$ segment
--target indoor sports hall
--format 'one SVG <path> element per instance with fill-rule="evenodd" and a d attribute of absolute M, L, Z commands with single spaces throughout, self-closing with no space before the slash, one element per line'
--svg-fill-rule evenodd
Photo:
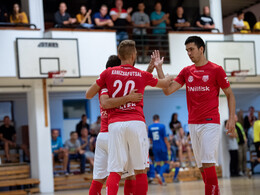
<path fill-rule="evenodd" d="M 103 113 L 100 112 L 99 95 L 86 99 L 86 91 L 100 78 L 100 74 L 106 69 L 106 63 L 111 55 L 118 55 L 118 45 L 125 40 L 134 40 L 137 52 L 134 67 L 147 72 L 153 50 L 158 50 L 164 59 L 162 67 L 164 74 L 176 78 L 184 68 L 193 64 L 186 50 L 185 40 L 192 36 L 200 36 L 205 44 L 204 54 L 206 59 L 222 67 L 235 97 L 236 103 L 235 111 L 236 115 L 234 134 L 227 134 L 227 121 L 230 117 L 227 97 L 221 88 L 218 95 L 220 122 L 217 162 L 215 168 L 220 194 L 227 195 L 249 195 L 260 194 L 260 0 L 159 0 L 131 0 L 0 0 L 0 194 L 12 195 L 25 194 L 76 195 L 89 194 L 95 165 L 97 140 L 101 127 Z M 190 135 L 188 120 L 189 115 L 186 97 L 188 90 L 200 94 L 209 91 L 208 87 L 195 86 L 189 89 L 184 84 L 179 90 L 166 97 L 162 89 L 147 86 L 143 95 L 143 108 L 147 129 L 154 123 L 153 116 L 158 115 L 169 144 L 168 153 L 169 169 L 158 172 L 158 167 L 163 167 L 165 163 L 156 164 L 152 143 L 149 150 L 149 166 L 147 176 L 149 195 L 187 194 L 205 194 L 205 187 L 200 170 L 197 166 Z M 118 194 L 127 194 L 124 188 L 125 179 L 120 179 Z M 212 78 L 208 75 L 203 75 L 201 82 L 207 83 Z M 106 195 L 106 184 L 101 184 L 101 193 Z M 116 107 L 127 108 L 132 104 L 128 102 Z M 155 69 L 151 72 L 155 78 L 159 77 Z M 125 95 L 129 95 L 128 85 L 125 89 Z M 194 82 L 192 76 L 186 82 Z M 114 84 L 121 91 L 120 85 Z"/>

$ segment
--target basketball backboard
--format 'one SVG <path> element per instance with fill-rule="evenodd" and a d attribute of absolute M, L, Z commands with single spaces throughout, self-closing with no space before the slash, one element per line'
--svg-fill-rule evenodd
<path fill-rule="evenodd" d="M 18 77 L 21 79 L 30 78 L 48 78 L 48 72 L 55 72 L 66 71 L 65 78 L 75 78 L 80 77 L 79 61 L 78 50 L 78 43 L 77 39 L 49 39 L 27 38 L 17 38 L 16 42 L 17 46 Z"/>

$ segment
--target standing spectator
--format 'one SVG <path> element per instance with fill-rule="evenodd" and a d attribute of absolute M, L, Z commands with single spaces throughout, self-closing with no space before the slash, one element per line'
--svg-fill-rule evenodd
<path fill-rule="evenodd" d="M 77 22 L 76 18 L 72 18 L 69 13 L 66 12 L 67 8 L 67 7 L 66 3 L 62 2 L 59 5 L 59 11 L 56 12 L 54 16 L 55 24 L 56 24 L 55 27 L 64 27 L 68 26 L 72 24 L 75 24 Z"/>
<path fill-rule="evenodd" d="M 168 155 L 168 151 L 170 154 L 170 145 L 168 141 L 168 139 L 166 135 L 165 125 L 161 124 L 160 121 L 159 115 L 154 115 L 153 117 L 153 121 L 154 123 L 148 127 L 148 136 L 152 145 L 152 150 L 154 155 L 154 159 L 156 163 L 156 167 L 155 169 L 158 175 L 159 173 L 160 175 L 161 163 L 163 160 L 164 164 L 162 168 L 166 166 L 167 167 L 169 168 Z"/>
<path fill-rule="evenodd" d="M 145 41 L 147 38 L 147 34 L 146 27 L 150 27 L 150 20 L 148 15 L 144 12 L 145 8 L 145 4 L 142 2 L 141 1 L 138 5 L 138 11 L 134 12 L 132 16 L 132 25 L 135 27 L 139 27 L 133 29 L 133 39 L 135 40 L 137 48 L 143 52 L 141 57 L 143 57 L 147 58 L 147 55 L 149 47 L 147 46 Z M 143 51 L 142 49 L 142 43 L 145 44 L 144 49 Z M 149 59 L 145 59 L 145 61 L 149 61 Z"/>
<path fill-rule="evenodd" d="M 254 114 L 255 110 L 253 106 L 250 106 L 249 108 L 249 112 L 247 116 L 245 116 L 244 121 L 244 129 L 246 133 L 248 132 L 249 128 L 253 126 L 254 122 L 258 119 L 257 118 Z"/>
<path fill-rule="evenodd" d="M 241 30 L 245 30 L 246 28 L 246 26 L 244 24 L 244 13 L 242 11 L 238 11 L 237 14 L 237 16 L 233 18 L 232 22 L 231 31 L 232 32 L 240 32 Z"/>
<path fill-rule="evenodd" d="M 59 135 L 59 131 L 55 129 L 53 130 L 52 131 L 52 135 L 51 133 L 52 138 L 51 142 L 52 146 L 52 152 L 53 166 L 55 161 L 63 161 L 63 170 L 65 175 L 68 175 L 67 169 L 68 163 L 68 150 L 64 149 L 63 146 L 61 138 Z M 54 174 L 56 174 L 55 172 Z"/>
<path fill-rule="evenodd" d="M 19 4 L 15 3 L 13 6 L 13 10 L 11 15 L 10 16 L 10 23 L 22 23 L 27 24 L 29 23 L 28 20 L 27 16 L 25 12 L 21 12 Z"/>
<path fill-rule="evenodd" d="M 83 27 L 89 28 L 93 26 L 92 23 L 91 18 L 91 14 L 92 10 L 90 8 L 87 12 L 87 10 L 86 6 L 82 5 L 80 8 L 80 13 L 76 15 L 77 23 L 78 23 Z"/>
<path fill-rule="evenodd" d="M 114 24 L 109 15 L 107 15 L 108 13 L 108 7 L 106 5 L 102 5 L 100 8 L 99 12 L 96 12 L 93 17 L 93 20 L 96 26 L 101 27 L 113 27 L 114 25 Z"/>
<path fill-rule="evenodd" d="M 4 6 L 0 5 L 0 22 L 8 22 L 8 14 L 6 8 Z"/>
<path fill-rule="evenodd" d="M 208 6 L 204 6 L 203 10 L 203 14 L 199 16 L 198 21 L 197 19 L 196 24 L 197 26 L 206 30 L 210 30 L 209 31 L 215 28 L 215 25 L 213 20 L 210 15 L 210 10 Z"/>
<path fill-rule="evenodd" d="M 94 164 L 94 140 L 95 138 L 88 135 L 88 130 L 85 128 L 84 127 L 81 131 L 81 137 L 79 139 L 82 151 L 83 149 L 84 151 L 85 157 L 90 163 L 93 168 Z"/>
<path fill-rule="evenodd" d="M 173 113 L 172 116 L 171 120 L 169 124 L 169 126 L 172 131 L 173 135 L 176 135 L 177 132 L 182 126 L 180 121 L 178 121 L 178 115 L 177 113 Z"/>
<path fill-rule="evenodd" d="M 238 138 L 236 131 L 233 132 L 235 133 L 230 134 L 232 133 L 227 134 L 228 139 L 227 140 L 228 147 L 230 155 L 230 175 L 233 176 L 238 176 L 238 147 L 237 136 Z M 225 121 L 225 125 L 226 127 L 227 120 Z M 225 129 L 225 132 L 227 132 L 227 129 Z"/>
<path fill-rule="evenodd" d="M 253 128 L 254 134 L 254 138 L 255 150 L 257 154 L 257 159 L 253 164 L 254 166 L 258 164 L 259 162 L 260 164 L 260 112 L 258 112 L 258 120 L 255 121 Z"/>
<path fill-rule="evenodd" d="M 244 127 L 244 123 L 243 110 L 240 109 L 237 113 L 238 122 Z"/>
<path fill-rule="evenodd" d="M 101 126 L 101 118 L 99 115 L 97 118 L 97 121 L 90 126 L 90 132 L 91 136 L 97 137 L 98 133 L 99 134 Z"/>
<path fill-rule="evenodd" d="M 131 7 L 127 9 L 128 10 L 123 9 L 123 1 L 121 0 L 116 0 L 115 3 L 116 8 L 112 8 L 110 11 L 110 15 L 116 27 L 121 27 L 121 28 L 118 29 L 116 34 L 117 42 L 117 46 L 123 40 L 128 39 L 127 29 L 122 27 L 127 27 L 126 26 L 131 22 L 131 17 L 130 13 L 131 13 L 133 9 Z"/>
<path fill-rule="evenodd" d="M 65 142 L 65 148 L 68 150 L 69 154 L 68 169 L 68 173 L 70 173 L 70 160 L 73 159 L 80 159 L 80 172 L 83 173 L 85 172 L 85 165 L 86 159 L 84 153 L 85 151 L 81 149 L 80 141 L 78 140 L 78 136 L 77 132 L 73 131 L 70 134 L 70 139 Z"/>
<path fill-rule="evenodd" d="M 166 32 L 166 27 L 169 23 L 170 24 L 169 16 L 168 12 L 166 15 L 162 10 L 162 6 L 160 2 L 156 2 L 155 7 L 155 11 L 151 13 L 151 14 L 150 18 L 153 26 L 158 27 L 155 29 L 153 29 L 153 34 L 165 34 Z"/>
<path fill-rule="evenodd" d="M 184 14 L 184 10 L 182 6 L 178 6 L 180 7 L 177 7 L 176 14 L 174 18 L 173 19 L 173 29 L 177 30 L 181 30 L 184 27 L 190 27 L 190 22 L 188 22 L 186 16 Z"/>
<path fill-rule="evenodd" d="M 9 150 L 13 148 L 15 149 L 19 149 L 19 147 L 16 143 L 16 132 L 14 126 L 11 125 L 11 122 L 9 116 L 5 116 L 3 120 L 4 122 L 5 123 L 1 126 L 0 127 L 0 145 L 3 145 L 6 157 L 6 161 L 7 163 L 11 162 L 10 159 L 10 157 Z M 28 159 L 29 161 L 30 157 L 29 148 L 25 145 L 21 145 L 20 147 L 24 152 L 26 156 Z"/>
<path fill-rule="evenodd" d="M 239 146 L 238 150 L 239 154 L 238 153 L 239 161 L 239 175 L 242 176 L 246 173 L 246 161 L 247 144 L 247 140 L 245 132 L 243 127 L 238 121 L 237 115 L 235 115 L 236 125 L 235 124 L 237 136 L 238 147 Z"/>
<path fill-rule="evenodd" d="M 83 127 L 87 128 L 88 132 L 90 129 L 89 128 L 89 124 L 87 124 L 87 117 L 84 113 L 81 118 L 81 120 L 76 126 L 76 132 L 78 133 L 78 137 L 81 137 L 81 131 Z"/>

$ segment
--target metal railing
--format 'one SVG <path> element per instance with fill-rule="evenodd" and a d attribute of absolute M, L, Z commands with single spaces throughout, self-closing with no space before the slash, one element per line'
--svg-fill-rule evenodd
<path fill-rule="evenodd" d="M 35 24 L 31 24 L 17 23 L 10 23 L 0 22 L 0 27 L 29 27 L 27 28 L 34 27 L 32 28 L 37 29 L 36 25 Z"/>

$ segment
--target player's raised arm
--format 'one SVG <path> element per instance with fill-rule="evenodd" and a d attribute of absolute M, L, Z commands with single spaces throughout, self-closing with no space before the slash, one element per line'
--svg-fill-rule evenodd
<path fill-rule="evenodd" d="M 99 92 L 100 88 L 97 84 L 96 81 L 95 84 L 94 82 L 88 90 L 87 90 L 85 95 L 86 99 L 91 99 Z"/>
<path fill-rule="evenodd" d="M 227 98 L 229 111 L 229 118 L 226 125 L 226 129 L 228 130 L 227 133 L 228 135 L 229 133 L 233 134 L 235 130 L 235 108 L 236 106 L 235 97 L 232 91 L 231 87 L 227 87 L 229 88 L 222 89 L 225 94 Z"/>
<path fill-rule="evenodd" d="M 105 109 L 109 109 L 118 107 L 125 104 L 129 102 L 140 102 L 142 100 L 143 96 L 141 93 L 136 93 L 136 91 L 138 90 L 134 89 L 128 95 L 120 97 L 113 98 L 109 98 L 109 96 L 107 95 L 101 95 L 100 100 L 101 107 Z"/>

